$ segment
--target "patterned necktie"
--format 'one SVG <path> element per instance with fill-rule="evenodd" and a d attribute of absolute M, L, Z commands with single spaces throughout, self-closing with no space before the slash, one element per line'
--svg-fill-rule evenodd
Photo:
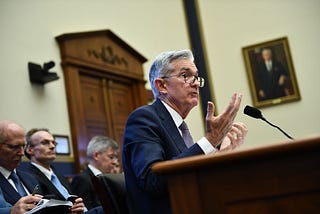
<path fill-rule="evenodd" d="M 194 142 L 188 128 L 187 124 L 186 124 L 184 120 L 181 125 L 179 127 L 180 131 L 181 129 L 183 139 L 185 143 L 188 148 L 192 146 L 194 143 Z"/>
<path fill-rule="evenodd" d="M 65 188 L 61 183 L 55 174 L 52 174 L 51 179 L 52 182 L 58 190 L 63 196 L 66 200 L 69 196 L 69 193 L 68 192 Z"/>
<path fill-rule="evenodd" d="M 11 174 L 9 177 L 14 183 L 18 192 L 22 197 L 27 195 L 27 194 L 18 176 L 17 175 L 13 170 Z"/>

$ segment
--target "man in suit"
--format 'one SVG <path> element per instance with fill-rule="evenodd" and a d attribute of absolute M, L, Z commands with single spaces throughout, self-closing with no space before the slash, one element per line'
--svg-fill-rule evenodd
<path fill-rule="evenodd" d="M 51 167 L 51 163 L 55 160 L 56 156 L 55 146 L 56 148 L 56 142 L 51 133 L 46 129 L 32 129 L 26 133 L 26 138 L 27 144 L 25 149 L 25 153 L 26 157 L 30 159 L 28 169 L 36 178 L 39 183 L 44 195 L 49 195 L 53 198 L 61 200 L 66 200 L 70 195 L 70 189 L 68 181 L 63 176 L 58 173 Z M 74 204 L 71 209 L 73 213 L 82 213 L 88 210 L 84 207 L 83 199 L 79 197 L 80 198 L 75 199 Z"/>
<path fill-rule="evenodd" d="M 124 134 L 123 147 L 123 168 L 125 175 L 126 186 L 128 195 L 128 200 L 131 213 L 138 214 L 170 214 L 171 210 L 166 178 L 155 174 L 151 169 L 152 165 L 161 161 L 174 159 L 203 154 L 211 154 L 221 152 L 220 145 L 223 144 L 223 151 L 227 151 L 235 148 L 244 142 L 244 138 L 247 132 L 246 126 L 241 123 L 235 123 L 234 120 L 239 109 L 242 94 L 234 93 L 228 106 L 220 115 L 214 117 L 214 104 L 208 101 L 206 121 L 206 129 L 205 136 L 196 142 L 194 142 L 185 124 L 184 120 L 192 109 L 198 104 L 199 88 L 203 86 L 204 80 L 198 76 L 198 71 L 196 66 L 193 61 L 194 59 L 190 50 L 183 50 L 181 51 L 170 51 L 160 54 L 153 63 L 150 70 L 149 77 L 152 90 L 156 100 L 152 105 L 141 107 L 132 112 L 128 118 Z"/>
<path fill-rule="evenodd" d="M 24 136 L 25 134 L 24 130 L 21 126 L 14 122 L 10 121 L 0 121 L 0 187 L 2 190 L 2 196 L 7 203 L 14 205 L 13 209 L 17 211 L 26 210 L 31 210 L 35 205 L 33 204 L 43 198 L 39 195 L 31 196 L 27 196 L 31 193 L 37 184 L 36 179 L 31 175 L 27 173 L 21 171 L 15 168 L 19 165 L 24 154 L 24 148 L 26 144 Z M 28 198 L 21 198 L 26 195 Z"/>
<path fill-rule="evenodd" d="M 85 204 L 88 209 L 101 205 L 92 182 L 92 177 L 100 174 L 107 173 L 112 173 L 119 164 L 119 147 L 117 143 L 112 139 L 108 137 L 104 136 L 94 136 L 90 141 L 87 147 L 87 156 L 89 160 L 89 163 L 82 173 L 74 177 L 71 184 L 71 188 L 74 193 L 75 194 L 83 198 Z"/>
<path fill-rule="evenodd" d="M 257 92 L 259 100 L 264 100 L 273 99 L 289 95 L 289 91 L 286 85 L 287 79 L 288 81 L 288 76 L 286 71 L 280 62 L 273 57 L 272 52 L 270 48 L 264 48 L 261 52 L 261 54 L 263 61 L 259 64 L 256 75 L 257 83 Z"/>
<path fill-rule="evenodd" d="M 3 195 L 1 188 L 0 189 L 0 213 L 3 214 L 23 214 L 29 210 L 36 206 L 35 203 L 35 201 L 40 200 L 39 195 L 34 196 L 30 195 L 23 197 L 20 198 L 13 206 L 6 201 Z"/>

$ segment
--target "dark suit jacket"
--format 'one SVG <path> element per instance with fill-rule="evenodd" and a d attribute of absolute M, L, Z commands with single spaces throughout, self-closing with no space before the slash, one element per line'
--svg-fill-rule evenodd
<path fill-rule="evenodd" d="M 160 100 L 156 100 L 152 105 L 140 107 L 130 114 L 125 128 L 123 146 L 123 165 L 125 176 L 129 207 L 131 213 L 148 214 L 171 214 L 170 202 L 167 187 L 167 181 L 165 177 L 157 175 L 151 171 L 152 164 L 162 161 L 196 155 L 200 154 L 204 154 L 200 147 L 196 143 L 188 149 L 185 144 L 170 114 Z"/>
<path fill-rule="evenodd" d="M 272 60 L 272 70 L 268 72 L 265 62 L 260 63 L 257 72 L 256 76 L 257 88 L 257 95 L 259 92 L 259 90 L 263 90 L 265 94 L 265 98 L 259 98 L 259 100 L 273 99 L 276 98 L 280 97 L 285 96 L 284 86 L 280 86 L 278 83 L 280 76 L 283 75 L 287 76 L 287 73 L 281 63 L 275 60 Z"/>
<path fill-rule="evenodd" d="M 89 209 L 96 207 L 101 205 L 93 185 L 92 180 L 91 180 L 94 175 L 92 171 L 91 171 L 88 166 L 82 173 L 74 177 L 71 184 L 71 190 L 72 190 L 74 194 L 79 195 L 77 196 L 82 197 L 86 207 Z"/>
<path fill-rule="evenodd" d="M 0 186 L 2 190 L 5 200 L 12 205 L 14 205 L 21 197 L 20 195 L 8 181 L 2 174 L 1 172 L 0 175 Z M 26 172 L 16 169 L 16 172 L 20 180 L 31 194 L 34 188 L 38 183 L 37 179 L 32 175 Z M 40 188 L 37 194 L 43 194 L 41 187 Z"/>
<path fill-rule="evenodd" d="M 53 198 L 61 200 L 65 200 L 65 198 L 63 196 L 48 178 L 36 167 L 33 164 L 29 163 L 28 164 L 26 167 L 27 170 L 28 168 L 28 172 L 32 173 L 36 178 L 43 192 L 43 195 L 46 196 L 50 196 L 50 198 Z M 61 175 L 58 173 L 53 169 L 54 172 L 57 176 L 62 185 L 66 188 L 70 195 L 71 194 L 72 194 L 70 187 L 70 185 L 66 178 Z"/>

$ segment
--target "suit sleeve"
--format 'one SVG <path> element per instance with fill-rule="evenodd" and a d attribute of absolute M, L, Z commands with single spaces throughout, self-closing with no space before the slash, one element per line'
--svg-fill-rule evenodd
<path fill-rule="evenodd" d="M 0 213 L 3 214 L 10 214 L 11 204 L 10 204 L 5 201 L 1 188 L 0 190 Z"/>
<path fill-rule="evenodd" d="M 128 118 L 124 135 L 123 152 L 123 166 L 127 175 L 126 178 L 130 176 L 131 182 L 134 182 L 144 191 L 154 196 L 160 196 L 167 193 L 167 181 L 165 177 L 156 174 L 152 172 L 151 168 L 153 164 L 161 161 L 185 157 L 197 154 L 204 154 L 200 147 L 196 144 L 183 152 L 180 152 L 176 147 L 171 137 L 172 133 L 168 133 L 164 128 L 159 117 L 154 113 L 156 112 L 146 109 L 142 109 L 132 113 Z"/>
<path fill-rule="evenodd" d="M 94 207 L 99 205 L 99 203 L 95 201 L 94 200 L 94 196 L 91 194 L 93 190 L 92 188 L 93 188 L 90 178 L 91 177 L 86 177 L 83 175 L 79 175 L 75 177 L 74 177 L 71 184 L 71 189 L 74 194 L 82 198 L 87 208 L 90 209 Z"/>

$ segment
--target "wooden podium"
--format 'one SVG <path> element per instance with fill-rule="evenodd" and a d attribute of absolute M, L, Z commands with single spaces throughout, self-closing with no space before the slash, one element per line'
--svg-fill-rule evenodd
<path fill-rule="evenodd" d="M 247 150 L 241 150 L 223 154 L 210 155 L 203 155 L 169 161 L 165 161 L 154 165 L 152 169 L 155 173 L 167 175 L 168 179 L 170 196 L 173 214 L 210 214 L 215 213 L 222 214 L 226 213 L 231 214 L 241 214 L 256 213 L 260 214 L 281 213 L 320 213 L 320 137 L 292 141 L 285 143 Z"/>

